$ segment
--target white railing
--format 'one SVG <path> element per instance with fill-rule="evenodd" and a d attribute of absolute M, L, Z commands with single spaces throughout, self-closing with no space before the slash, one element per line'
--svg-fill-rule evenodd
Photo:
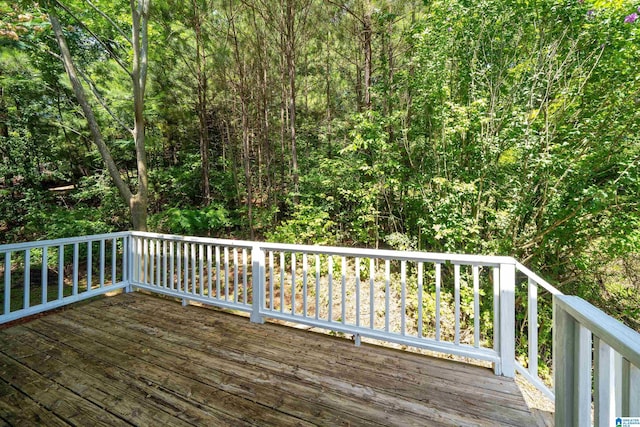
<path fill-rule="evenodd" d="M 516 270 L 525 280 L 520 281 L 518 276 L 516 287 L 522 289 L 522 294 L 526 295 L 526 304 L 519 304 L 515 310 L 520 313 L 527 333 L 519 334 L 519 348 L 527 350 L 520 361 L 516 357 L 515 370 L 522 375 L 545 395 L 552 400 L 555 398 L 550 375 L 545 375 L 540 372 L 540 346 L 546 344 L 545 354 L 551 354 L 549 338 L 542 344 L 539 339 L 540 321 L 538 314 L 541 299 L 544 308 L 549 309 L 553 296 L 562 295 L 562 293 L 532 271 L 516 261 Z M 547 373 L 549 367 L 544 363 Z M 550 324 L 545 330 L 552 329 Z M 543 361 L 548 362 L 547 358 L 543 357 Z M 539 294 L 541 289 L 545 295 Z M 544 318 L 550 319 L 549 315 Z"/>
<path fill-rule="evenodd" d="M 466 357 L 493 362 L 497 374 L 513 376 L 515 372 L 514 358 L 515 342 L 508 334 L 500 334 L 500 330 L 513 330 L 514 300 L 513 289 L 514 263 L 513 258 L 417 252 L 389 251 L 251 242 L 132 232 L 131 284 L 136 287 L 178 297 L 185 303 L 192 301 L 250 312 L 253 321 L 260 322 L 265 317 L 303 324 L 349 335 L 359 344 L 361 336 Z M 496 313 L 493 327 L 482 331 L 481 312 Z M 497 335 L 504 335 L 505 339 L 495 340 Z M 442 301 L 450 296 L 453 301 Z"/>
<path fill-rule="evenodd" d="M 129 282 L 127 274 L 127 261 L 129 232 L 118 233 L 5 245 L 0 245 L 0 266 L 3 288 L 1 305 L 3 309 L 0 318 L 0 323 L 4 323 L 59 307 L 127 286 Z"/>
<path fill-rule="evenodd" d="M 157 234 L 153 233 L 131 232 L 131 284 L 135 287 L 181 298 L 184 304 L 193 301 L 230 309 L 234 309 L 248 312 L 252 311 L 253 278 L 250 252 L 255 244 L 250 242 Z"/>
<path fill-rule="evenodd" d="M 590 402 L 593 394 L 596 426 L 605 425 L 612 415 L 640 415 L 640 335 L 578 298 L 563 296 L 558 290 L 511 257 L 428 253 L 296 245 L 191 237 L 139 232 L 119 233 L 0 246 L 0 276 L 4 286 L 0 324 L 121 288 L 138 288 L 179 298 L 185 305 L 191 301 L 250 313 L 252 322 L 263 322 L 267 317 L 329 330 L 333 333 L 350 335 L 358 345 L 363 337 L 492 362 L 496 374 L 512 377 L 518 372 L 550 398 L 555 398 L 549 367 L 549 339 L 539 336 L 554 331 L 553 355 L 557 425 L 585 425 L 591 415 Z M 539 311 L 554 309 L 554 324 L 540 325 Z M 594 384 L 591 388 L 591 362 L 594 370 Z M 523 352 L 516 357 L 516 341 Z M 595 358 L 591 361 L 591 334 Z"/>
<path fill-rule="evenodd" d="M 467 357 L 493 362 L 497 373 L 514 376 L 514 340 L 504 339 L 502 348 L 493 345 L 495 331 L 509 326 L 513 321 L 513 291 L 502 289 L 504 295 L 500 295 L 500 283 L 511 284 L 515 264 L 511 258 L 417 252 L 387 251 L 347 248 L 292 245 L 215 239 L 132 232 L 131 284 L 136 287 L 178 297 L 185 303 L 192 301 L 249 312 L 255 322 L 267 317 L 327 329 L 337 333 L 350 334 L 358 344 L 362 336 Z M 481 330 L 481 306 L 491 305 L 488 312 L 504 311 L 503 316 L 495 316 L 495 326 L 485 331 Z M 453 313 L 443 313 L 443 298 L 452 296 Z M 426 314 L 428 302 L 435 307 Z M 504 318 L 504 326 L 497 323 L 498 318 Z M 473 330 L 472 334 L 462 336 L 466 330 Z"/>
<path fill-rule="evenodd" d="M 514 270 L 509 258 L 435 254 L 431 253 L 371 250 L 348 248 L 271 244 L 261 244 L 260 248 L 264 253 L 265 282 L 262 294 L 265 299 L 260 312 L 262 316 L 295 322 L 351 335 L 358 345 L 361 337 L 365 337 L 493 362 L 498 373 L 513 375 L 513 342 L 505 341 L 503 348 L 493 347 L 494 329 L 481 330 L 481 305 L 505 311 L 504 318 L 508 318 L 513 292 L 500 296 L 500 284 L 509 282 L 501 279 Z M 443 301 L 451 296 L 453 301 Z"/>
<path fill-rule="evenodd" d="M 554 368 L 556 395 L 555 426 L 586 426 L 595 425 L 599 427 L 616 425 L 614 420 L 619 417 L 640 417 L 640 334 L 612 318 L 579 297 L 558 295 L 554 297 Z"/>

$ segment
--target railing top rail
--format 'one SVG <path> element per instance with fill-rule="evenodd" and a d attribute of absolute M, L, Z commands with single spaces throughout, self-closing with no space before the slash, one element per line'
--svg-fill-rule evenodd
<path fill-rule="evenodd" d="M 175 235 L 169 234 L 134 231 L 130 231 L 131 235 L 138 237 L 159 239 L 180 242 L 201 243 L 228 246 L 232 246 L 244 248 L 251 248 L 260 243 L 250 241 L 202 237 Z"/>
<path fill-rule="evenodd" d="M 472 264 L 494 266 L 502 264 L 515 264 L 515 258 L 504 256 L 492 256 L 427 252 L 409 251 L 385 250 L 328 246 L 286 244 L 266 242 L 259 242 L 240 240 L 220 239 L 200 237 L 189 237 L 174 235 L 134 231 L 131 235 L 136 236 L 169 240 L 233 246 L 246 248 L 257 247 L 265 250 L 299 252 L 306 253 L 386 259 L 443 263 L 447 262 L 463 264 Z"/>
<path fill-rule="evenodd" d="M 640 334 L 602 311 L 581 298 L 576 296 L 562 295 L 556 295 L 553 300 L 565 311 L 577 320 L 599 338 L 610 346 L 617 352 L 634 365 L 640 368 Z"/>
<path fill-rule="evenodd" d="M 352 256 L 372 258 L 414 261 L 433 262 L 439 263 L 450 262 L 454 264 L 471 264 L 496 266 L 500 264 L 514 264 L 515 260 L 511 257 L 503 256 L 492 256 L 461 254 L 409 251 L 389 250 L 358 248 L 305 245 L 282 244 L 276 243 L 260 243 L 259 245 L 262 249 L 285 251 L 293 251 L 322 254 L 327 254 L 345 256 Z"/>
<path fill-rule="evenodd" d="M 96 241 L 124 237 L 128 236 L 131 232 L 116 232 L 114 233 L 98 234 L 94 235 L 46 240 L 20 243 L 6 244 L 0 245 L 0 253 L 19 251 L 36 248 L 47 247 L 79 243 L 90 241 Z"/>
<path fill-rule="evenodd" d="M 536 282 L 540 286 L 546 290 L 553 295 L 563 295 L 563 293 L 554 287 L 545 280 L 522 264 L 516 261 L 516 269 L 524 274 L 528 277 Z"/>
<path fill-rule="evenodd" d="M 278 243 L 186 236 L 135 231 L 120 232 L 29 242 L 0 245 L 0 253 L 11 251 L 17 251 L 46 246 L 55 246 L 63 244 L 70 244 L 107 239 L 120 238 L 129 235 L 169 240 L 224 245 L 246 248 L 251 248 L 257 246 L 263 249 L 278 251 L 290 251 L 343 256 L 354 256 L 384 259 L 389 259 L 443 263 L 448 262 L 452 263 L 496 266 L 500 264 L 515 264 L 517 269 L 532 279 L 539 285 L 554 295 L 563 294 L 538 275 L 511 257 L 501 256 L 463 254 L 389 250 L 328 246 L 285 244 Z"/>

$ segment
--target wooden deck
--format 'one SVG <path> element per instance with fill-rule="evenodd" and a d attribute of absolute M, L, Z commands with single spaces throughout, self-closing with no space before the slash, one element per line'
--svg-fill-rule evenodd
<path fill-rule="evenodd" d="M 255 325 L 244 317 L 195 306 L 182 307 L 179 303 L 139 293 L 130 293 L 99 300 L 46 316 L 0 331 L 0 425 L 105 425 L 294 426 L 322 425 L 333 426 L 379 425 L 422 426 L 494 426 L 499 425 L 530 426 L 536 424 L 513 380 L 496 376 L 488 369 L 396 350 L 368 345 L 357 347 L 349 340 L 273 324 Z"/>

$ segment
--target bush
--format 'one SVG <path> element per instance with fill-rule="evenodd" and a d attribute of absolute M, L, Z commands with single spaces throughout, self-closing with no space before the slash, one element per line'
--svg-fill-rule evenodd
<path fill-rule="evenodd" d="M 108 233 L 114 231 L 114 227 L 103 220 L 101 210 L 89 208 L 82 208 L 70 209 L 57 207 L 48 211 L 35 211 L 28 214 L 26 218 L 25 234 L 35 236 L 51 239 L 71 237 L 96 234 Z"/>
<path fill-rule="evenodd" d="M 297 205 L 291 219 L 285 221 L 274 229 L 272 233 L 266 233 L 266 239 L 273 242 L 286 243 L 304 244 L 335 245 L 340 241 L 335 230 L 336 223 L 330 219 L 327 212 L 316 206 Z"/>
<path fill-rule="evenodd" d="M 149 225 L 150 229 L 160 232 L 165 232 L 174 234 L 195 235 L 205 235 L 223 228 L 231 226 L 231 222 L 229 218 L 229 213 L 223 206 L 214 204 L 200 209 L 186 209 L 172 208 L 149 217 Z"/>

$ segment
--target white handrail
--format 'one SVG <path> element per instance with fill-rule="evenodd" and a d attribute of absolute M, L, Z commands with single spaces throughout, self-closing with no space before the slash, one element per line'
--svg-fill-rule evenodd
<path fill-rule="evenodd" d="M 135 231 L 131 231 L 129 235 L 136 237 L 141 237 L 153 239 L 180 242 L 201 243 L 222 246 L 235 247 L 252 248 L 256 243 L 251 241 L 228 239 L 224 239 L 204 237 L 188 236 L 177 235 L 158 233 Z"/>
<path fill-rule="evenodd" d="M 501 256 L 489 256 L 465 254 L 458 254 L 389 250 L 325 246 L 303 245 L 285 244 L 265 242 L 257 244 L 260 248 L 268 250 L 303 253 L 307 253 L 354 257 L 396 260 L 432 262 L 473 265 L 496 266 L 503 264 L 515 264 L 515 259 L 511 257 Z"/>
<path fill-rule="evenodd" d="M 518 270 L 534 281 L 540 286 L 547 290 L 550 294 L 555 295 L 562 295 L 562 292 L 557 289 L 550 284 L 535 273 L 522 264 L 516 261 L 515 263 Z"/>
<path fill-rule="evenodd" d="M 205 238 L 142 232 L 131 232 L 131 248 L 132 266 L 130 286 L 180 298 L 186 305 L 190 300 L 219 307 L 251 312 L 253 306 L 249 296 L 249 286 L 254 283 L 253 266 L 250 262 L 248 252 L 254 249 L 256 243 L 239 240 Z"/>
<path fill-rule="evenodd" d="M 83 243 L 90 241 L 108 240 L 110 239 L 127 237 L 132 233 L 128 232 L 117 232 L 113 233 L 110 233 L 84 236 L 46 240 L 19 243 L 5 244 L 0 245 L 0 253 L 8 252 L 9 251 L 14 252 L 23 251 L 27 249 L 58 246 L 62 244 L 67 245 L 78 243 Z"/>
<path fill-rule="evenodd" d="M 485 346 L 490 339 L 480 332 L 480 309 L 481 291 L 493 296 L 502 321 L 495 323 L 496 328 L 511 330 L 502 334 L 506 337 L 513 335 L 513 274 L 505 276 L 504 272 L 515 270 L 515 260 L 510 257 L 501 257 L 303 245 L 180 236 L 143 232 L 131 232 L 134 270 L 131 281 L 132 286 L 175 296 L 185 303 L 193 301 L 250 312 L 254 321 L 261 321 L 266 317 L 289 321 L 353 335 L 358 343 L 364 337 L 421 347 L 436 351 L 493 362 L 497 373 L 514 376 L 514 339 L 501 339 L 501 346 Z M 456 335 L 449 340 L 441 331 L 445 316 L 440 312 L 442 292 L 453 293 L 455 284 L 455 314 Z M 462 315 L 460 308 L 462 285 L 473 293 L 472 336 L 460 341 Z M 426 297 L 424 286 L 436 286 L 437 309 L 434 336 L 426 336 L 423 304 Z M 453 265 L 457 271 L 454 284 L 443 280 L 444 265 Z M 384 285 L 384 302 L 375 301 L 375 287 Z M 158 271 L 159 266 L 167 266 L 171 272 L 169 280 Z M 394 311 L 399 324 L 394 326 L 390 320 L 390 310 Z M 428 274 L 435 275 L 436 284 L 427 281 Z M 361 276 L 361 269 L 370 275 L 365 280 Z M 391 263 L 400 270 L 391 274 Z M 490 270 L 503 273 L 491 275 L 485 272 Z M 408 307 L 411 300 L 417 314 Z M 340 260 L 334 267 L 333 258 Z M 462 283 L 461 268 L 466 282 Z M 240 263 L 239 250 L 243 251 Z M 360 266 L 360 260 L 368 261 Z"/>
<path fill-rule="evenodd" d="M 640 334 L 602 311 L 586 301 L 576 296 L 570 296 L 560 295 L 553 301 L 563 310 L 569 314 L 584 327 L 610 346 L 623 357 L 636 366 L 640 367 Z"/>
<path fill-rule="evenodd" d="M 555 424 L 565 426 L 584 426 L 591 425 L 592 403 L 594 411 L 594 424 L 599 427 L 612 425 L 615 418 L 622 417 L 640 417 L 640 334 L 578 297 L 573 296 L 555 295 L 554 300 L 554 349 L 554 370 L 556 393 Z"/>
<path fill-rule="evenodd" d="M 134 231 L 130 234 L 135 236 L 174 241 L 185 241 L 217 245 L 250 248 L 257 246 L 264 250 L 283 251 L 301 253 L 308 253 L 341 256 L 356 256 L 366 258 L 390 259 L 399 260 L 433 262 L 446 262 L 473 265 L 497 266 L 501 264 L 515 264 L 516 260 L 512 257 L 504 256 L 491 256 L 467 254 L 442 253 L 409 251 L 387 250 L 375 249 L 329 246 L 288 244 L 212 238 L 173 235 L 167 234 Z"/>

